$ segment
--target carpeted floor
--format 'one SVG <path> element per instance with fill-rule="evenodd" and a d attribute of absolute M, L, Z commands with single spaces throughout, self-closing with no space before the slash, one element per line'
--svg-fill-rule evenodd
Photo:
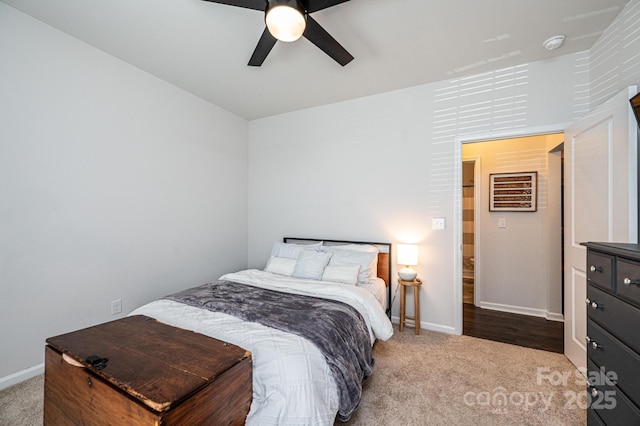
<path fill-rule="evenodd" d="M 388 342 L 377 342 L 374 351 L 376 362 L 374 375 L 365 386 L 362 403 L 348 425 L 583 425 L 586 421 L 585 401 L 586 397 L 586 381 L 564 355 L 465 336 L 457 336 L 421 330 L 421 336 L 415 336 L 413 329 L 407 329 L 402 333 L 396 332 Z M 560 380 L 561 375 L 567 376 L 567 380 Z"/>
<path fill-rule="evenodd" d="M 465 336 L 455 336 L 422 330 L 420 336 L 415 336 L 413 329 L 409 328 L 402 333 L 396 332 L 388 342 L 377 342 L 374 349 L 376 364 L 374 374 L 365 385 L 364 395 L 359 409 L 345 426 L 366 425 L 582 425 L 587 421 L 584 406 L 586 394 L 583 378 L 563 355 Z M 29 426 L 42 424 L 42 411 L 43 377 L 39 376 L 0 392 L 0 426 Z"/>
<path fill-rule="evenodd" d="M 44 375 L 40 375 L 3 390 L 0 393 L 0 425 L 5 426 L 38 426 L 43 424 L 43 399 L 44 379 Z"/>

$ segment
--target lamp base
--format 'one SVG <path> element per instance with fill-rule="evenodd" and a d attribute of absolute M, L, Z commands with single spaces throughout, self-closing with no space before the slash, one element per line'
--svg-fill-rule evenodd
<path fill-rule="evenodd" d="M 404 281 L 413 281 L 417 276 L 417 272 L 411 268 L 407 267 L 403 268 L 398 271 L 398 276 Z"/>

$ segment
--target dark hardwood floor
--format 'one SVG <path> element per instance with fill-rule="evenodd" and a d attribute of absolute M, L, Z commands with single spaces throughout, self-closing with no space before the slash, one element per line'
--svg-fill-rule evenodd
<path fill-rule="evenodd" d="M 475 337 L 553 352 L 563 353 L 563 322 L 545 320 L 547 319 L 478 308 L 471 303 L 464 303 L 463 334 Z"/>

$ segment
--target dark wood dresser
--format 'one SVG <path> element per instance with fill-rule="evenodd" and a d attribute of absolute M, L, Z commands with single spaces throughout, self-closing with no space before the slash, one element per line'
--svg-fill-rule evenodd
<path fill-rule="evenodd" d="M 164 324 L 151 318 L 139 315 L 130 317 L 47 339 L 45 351 L 45 380 L 44 425 L 237 425 L 244 424 L 252 399 L 252 371 L 251 354 L 242 348 L 196 333 Z"/>
<path fill-rule="evenodd" d="M 640 244 L 608 243 L 586 243 L 587 251 L 587 356 L 589 409 L 587 415 L 589 425 L 640 425 Z"/>

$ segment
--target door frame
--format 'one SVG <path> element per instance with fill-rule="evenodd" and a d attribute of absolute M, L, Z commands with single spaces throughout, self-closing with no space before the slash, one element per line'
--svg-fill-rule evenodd
<path fill-rule="evenodd" d="M 512 129 L 508 131 L 457 135 L 455 144 L 454 155 L 455 169 L 454 186 L 454 269 L 453 273 L 454 277 L 454 316 L 455 320 L 454 333 L 458 335 L 462 335 L 463 327 L 463 295 L 462 288 L 463 284 L 462 273 L 462 233 L 463 229 L 462 218 L 462 145 L 468 143 L 543 135 L 557 133 L 561 133 L 573 123 L 565 122 L 536 127 L 525 127 L 517 129 Z"/>
<path fill-rule="evenodd" d="M 479 230 L 478 212 L 481 210 L 482 203 L 481 156 L 470 156 L 468 157 L 462 157 L 462 162 L 474 162 L 474 260 L 474 297 L 473 302 L 474 306 L 479 306 L 478 302 L 481 298 L 482 292 L 482 282 L 477 278 L 482 274 L 478 273 L 481 272 L 481 234 Z M 463 231 L 461 224 L 461 230 Z"/>
<path fill-rule="evenodd" d="M 551 232 L 547 234 L 548 273 L 547 282 L 547 312 L 546 319 L 556 321 L 564 322 L 564 273 L 563 269 L 564 255 L 564 234 L 560 235 L 554 235 Z M 548 214 L 548 225 L 549 229 L 562 229 L 564 217 L 564 185 L 562 179 L 564 164 L 563 165 L 564 141 L 562 143 L 550 150 L 547 154 L 548 170 L 547 197 L 551 206 L 551 199 L 555 199 L 559 207 L 557 211 L 550 210 Z M 554 304 L 554 294 L 556 297 L 559 291 L 560 295 L 560 303 L 559 310 Z"/>

